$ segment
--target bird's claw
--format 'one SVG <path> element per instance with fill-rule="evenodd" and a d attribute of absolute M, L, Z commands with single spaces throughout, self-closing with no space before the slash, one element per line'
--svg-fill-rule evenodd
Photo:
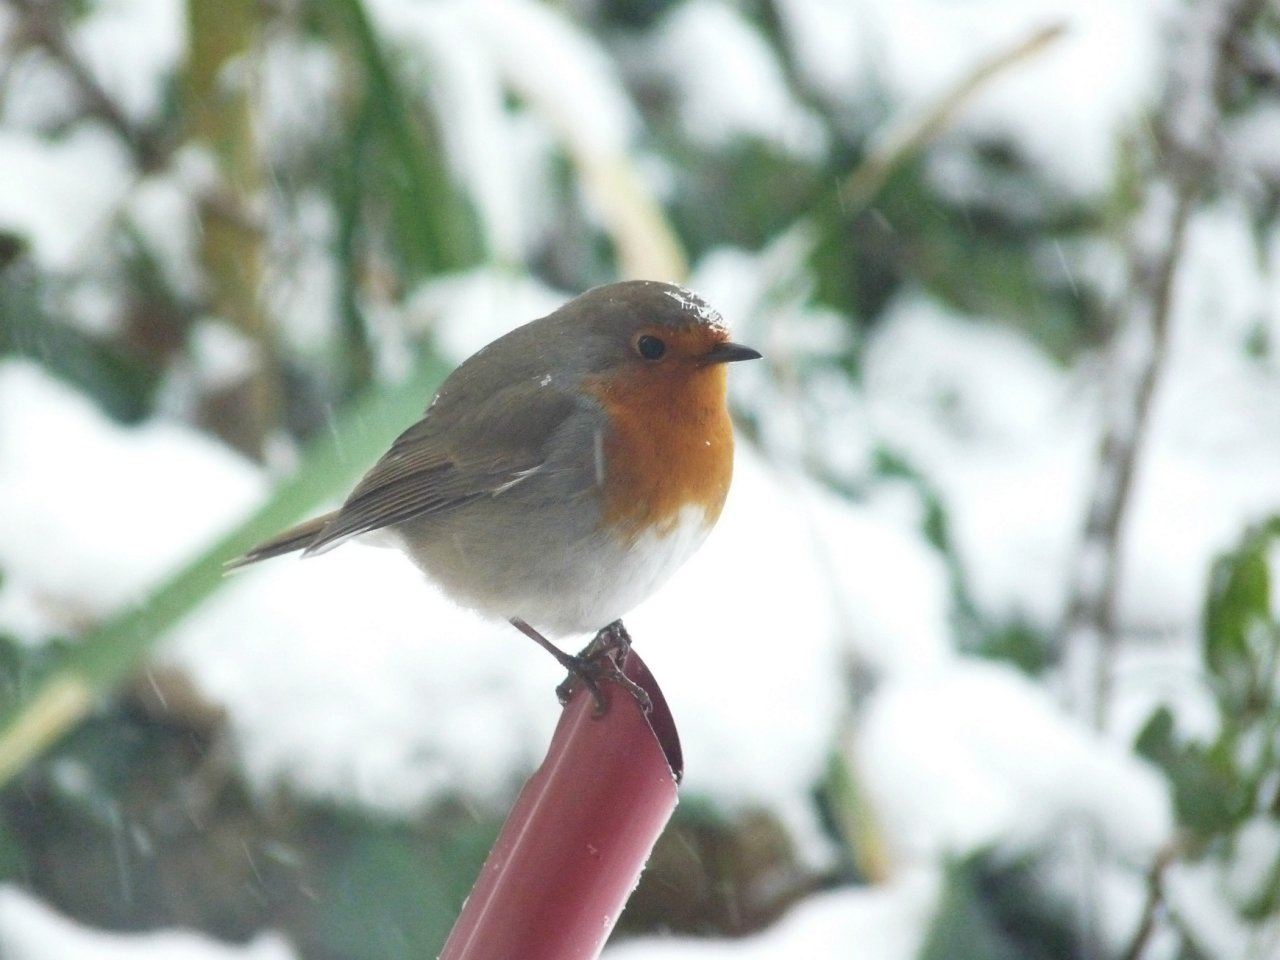
<path fill-rule="evenodd" d="M 611 681 L 623 687 L 637 702 L 646 715 L 652 710 L 652 702 L 647 692 L 624 673 L 624 669 L 631 645 L 630 637 L 621 621 L 617 620 L 600 630 L 589 644 L 567 664 L 570 675 L 555 689 L 561 705 L 566 704 L 578 680 L 585 685 L 595 701 L 595 716 L 601 717 L 608 711 L 608 700 L 601 687 L 601 681 Z"/>

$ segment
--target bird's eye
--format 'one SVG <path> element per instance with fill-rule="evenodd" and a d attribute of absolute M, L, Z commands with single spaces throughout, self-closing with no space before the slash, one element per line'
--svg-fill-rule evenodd
<path fill-rule="evenodd" d="M 666 346 L 663 340 L 658 337 L 650 335 L 644 335 L 637 340 L 636 347 L 641 356 L 648 360 L 658 360 L 665 354 Z"/>

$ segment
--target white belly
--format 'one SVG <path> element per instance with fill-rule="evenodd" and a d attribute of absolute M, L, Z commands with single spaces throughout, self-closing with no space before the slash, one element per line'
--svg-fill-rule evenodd
<path fill-rule="evenodd" d="M 629 544 L 615 537 L 603 534 L 575 547 L 572 557 L 537 565 L 536 572 L 525 569 L 525 576 L 504 578 L 501 591 L 473 592 L 464 589 L 450 591 L 458 600 L 487 615 L 507 619 L 517 616 L 548 636 L 593 633 L 629 612 L 663 585 L 702 543 L 711 527 L 702 508 L 687 507 L 667 534 L 648 533 Z"/>
<path fill-rule="evenodd" d="M 576 597 L 551 595 L 530 599 L 531 613 L 523 618 L 532 624 L 545 623 L 548 630 L 557 633 L 592 633 L 623 616 L 658 590 L 689 558 L 702 544 L 711 528 L 703 508 L 692 506 L 683 508 L 677 521 L 666 534 L 647 533 L 631 544 L 613 541 L 601 551 L 609 559 L 584 566 Z"/>

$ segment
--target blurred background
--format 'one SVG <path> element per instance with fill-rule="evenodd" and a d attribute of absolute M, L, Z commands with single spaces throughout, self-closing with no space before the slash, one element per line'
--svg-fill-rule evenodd
<path fill-rule="evenodd" d="M 223 578 L 220 565 L 256 539 L 339 499 L 459 361 L 483 343 L 593 285 L 635 275 L 688 283 L 767 358 L 730 372 L 739 443 L 736 484 L 721 524 L 696 559 L 627 622 L 668 697 L 686 748 L 683 799 L 605 953 L 612 958 L 1273 958 L 1280 955 L 1280 350 L 1280 9 L 1264 0 L 656 0 L 0 0 L 0 958 L 367 960 L 434 957 L 521 782 L 539 761 L 557 716 L 554 664 L 513 631 L 453 608 L 394 553 L 360 546 Z"/>

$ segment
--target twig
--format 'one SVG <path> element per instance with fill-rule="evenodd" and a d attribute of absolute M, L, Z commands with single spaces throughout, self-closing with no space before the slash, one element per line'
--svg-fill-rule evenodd
<path fill-rule="evenodd" d="M 1061 637 L 1071 696 L 1080 711 L 1102 727 L 1112 683 L 1112 663 L 1118 638 L 1117 609 L 1122 562 L 1122 533 L 1154 399 L 1167 356 L 1173 283 L 1181 258 L 1189 216 L 1205 194 L 1219 154 L 1222 103 L 1235 37 L 1261 12 L 1263 0 L 1219 0 L 1189 8 L 1156 125 L 1150 184 L 1127 240 L 1127 295 L 1119 310 L 1110 349 L 1111 374 L 1110 401 L 1098 455 L 1098 469 L 1073 574 Z"/>
<path fill-rule="evenodd" d="M 1167 869 L 1182 853 L 1184 844 L 1181 838 L 1175 837 L 1161 848 L 1147 872 L 1146 883 L 1147 894 L 1139 924 L 1125 951 L 1121 956 L 1121 960 L 1139 960 L 1154 932 L 1157 914 L 1164 904 L 1164 880 Z"/>
<path fill-rule="evenodd" d="M 1117 641 L 1117 606 L 1121 566 L 1121 533 L 1131 498 L 1134 477 L 1149 424 L 1152 403 L 1167 354 L 1172 284 L 1181 256 L 1188 217 L 1197 200 L 1198 190 L 1177 191 L 1172 201 L 1163 194 L 1164 210 L 1148 212 L 1144 219 L 1152 231 L 1160 231 L 1166 239 L 1162 251 L 1141 250 L 1136 242 L 1129 255 L 1129 293 L 1111 347 L 1114 382 L 1110 416 L 1101 440 L 1094 488 L 1086 519 L 1065 620 L 1063 643 L 1068 664 L 1074 663 L 1072 695 L 1081 711 L 1100 727 L 1104 723 L 1112 679 L 1111 663 Z M 1164 220 L 1158 228 L 1152 220 Z"/>

